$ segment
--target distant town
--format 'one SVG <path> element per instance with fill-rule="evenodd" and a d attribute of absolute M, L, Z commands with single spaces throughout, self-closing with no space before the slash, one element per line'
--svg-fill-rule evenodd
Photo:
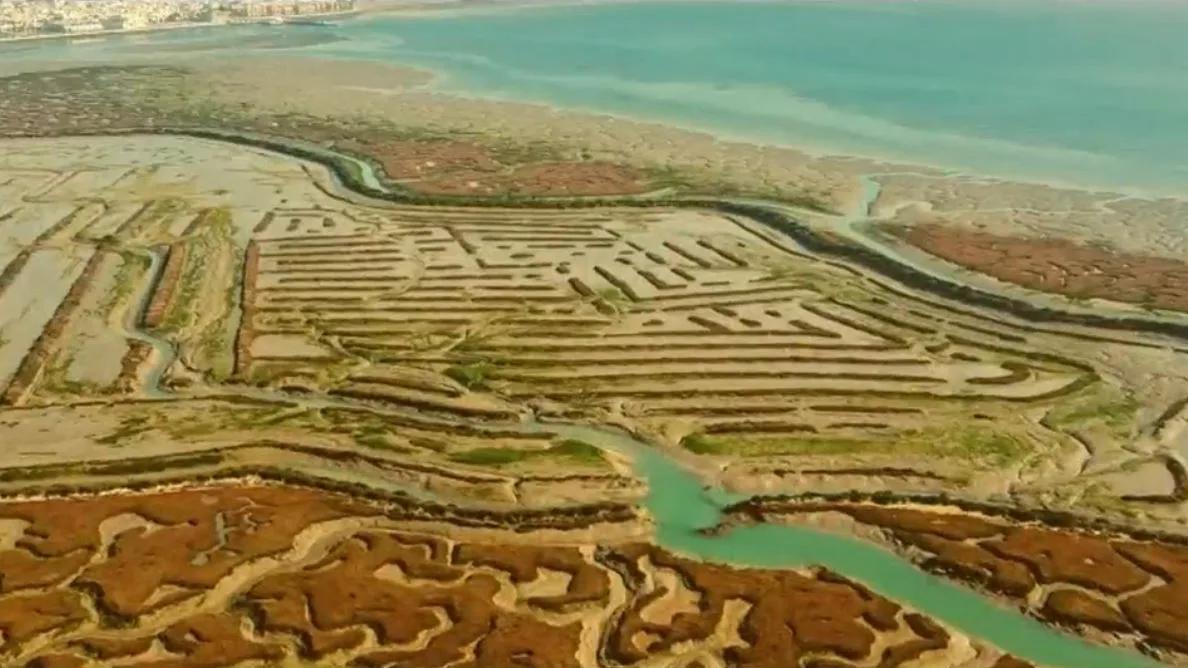
<path fill-rule="evenodd" d="M 307 18 L 355 11 L 355 0 L 236 0 L 229 2 L 217 2 L 213 0 L 0 0 L 0 40 L 149 30 L 161 28 L 262 21 L 280 22 L 297 17 Z"/>

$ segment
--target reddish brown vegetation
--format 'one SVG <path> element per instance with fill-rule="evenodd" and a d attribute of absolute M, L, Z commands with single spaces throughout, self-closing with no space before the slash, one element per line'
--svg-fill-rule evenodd
<path fill-rule="evenodd" d="M 1150 543 L 1116 542 L 1112 545 L 1121 554 L 1165 580 L 1165 584 L 1154 587 L 1140 595 L 1128 598 L 1120 603 L 1123 613 L 1140 629 L 1161 644 L 1172 647 L 1182 652 L 1188 652 L 1188 611 L 1183 603 L 1188 599 L 1188 548 L 1182 546 L 1170 547 Z"/>
<path fill-rule="evenodd" d="M 550 162 L 530 165 L 517 169 L 512 173 L 508 186 L 520 194 L 555 196 L 571 195 L 578 196 L 628 194 L 644 192 L 650 187 L 643 176 L 635 170 L 624 166 L 603 162 Z"/>
<path fill-rule="evenodd" d="M 366 154 L 378 162 L 388 177 L 394 180 L 419 179 L 431 178 L 459 171 L 498 172 L 502 167 L 489 150 L 476 144 L 461 141 L 441 140 L 406 140 L 402 141 L 385 141 L 369 144 L 349 141 L 344 147 Z"/>
<path fill-rule="evenodd" d="M 1112 606 L 1103 600 L 1077 590 L 1057 590 L 1048 595 L 1043 608 L 1043 613 L 1048 619 L 1073 626 L 1083 624 L 1105 630 L 1122 632 L 1128 630 L 1130 626 L 1119 612 Z"/>
<path fill-rule="evenodd" d="M 923 250 L 951 262 L 1020 286 L 1080 298 L 1100 298 L 1171 310 L 1188 311 L 1188 263 L 1163 257 L 1126 254 L 1109 249 L 1083 245 L 1064 239 L 1034 239 L 1004 236 L 935 224 L 907 227 L 887 227 L 891 232 Z"/>
<path fill-rule="evenodd" d="M 1028 595 L 1039 586 L 1055 585 L 1037 612 L 1044 618 L 1058 624 L 1092 627 L 1107 632 L 1135 632 L 1156 648 L 1188 653 L 1188 611 L 1183 604 L 1188 598 L 1188 550 L 1186 546 L 1156 542 L 1138 542 L 1097 533 L 1028 525 L 1016 526 L 997 519 L 966 514 L 863 505 L 814 503 L 780 505 L 780 512 L 803 512 L 831 510 L 848 514 L 863 523 L 888 529 L 894 540 L 922 551 L 917 560 L 926 569 L 982 586 L 1027 606 Z M 1165 582 L 1146 590 L 1154 575 Z M 1067 584 L 1079 589 L 1060 587 Z"/>
<path fill-rule="evenodd" d="M 473 171 L 460 171 L 428 180 L 406 184 L 415 190 L 428 194 L 453 195 L 490 195 L 509 194 L 525 196 L 589 196 L 639 194 L 648 190 L 648 184 L 635 170 L 610 163 L 547 163 L 518 168 L 506 173 L 491 174 Z"/>
<path fill-rule="evenodd" d="M 49 654 L 38 657 L 27 664 L 27 668 L 82 668 L 90 663 L 85 657 L 78 655 L 61 653 L 59 654 Z"/>
<path fill-rule="evenodd" d="M 834 574 L 740 569 L 685 560 L 646 544 L 604 548 L 591 555 L 578 547 L 445 541 L 439 537 L 352 524 L 380 510 L 344 496 L 299 488 L 222 486 L 178 492 L 132 494 L 0 504 L 0 517 L 29 523 L 10 549 L 0 551 L 0 657 L 31 666 L 82 666 L 87 659 L 168 668 L 225 668 L 253 661 L 271 665 L 293 660 L 328 661 L 327 665 L 436 667 L 443 665 L 560 668 L 581 666 L 583 625 L 540 613 L 615 613 L 601 634 L 604 656 L 628 666 L 690 643 L 706 642 L 721 632 L 729 600 L 749 604 L 737 630 L 747 645 L 725 650 L 731 664 L 785 668 L 803 658 L 816 668 L 848 668 L 857 663 L 893 668 L 929 650 L 946 648 L 950 637 L 940 626 Z M 696 611 L 678 611 L 670 624 L 651 623 L 643 610 L 666 592 L 643 572 L 650 567 L 673 569 L 697 598 Z M 234 590 L 226 576 L 248 564 L 260 574 Z M 629 597 L 619 609 L 610 612 L 614 578 L 623 578 Z M 884 631 L 901 638 L 871 660 L 869 655 Z M 201 611 L 170 605 L 206 595 Z M 26 643 L 40 635 L 36 651 L 20 654 Z M 312 542 L 297 536 L 322 522 L 334 522 L 306 535 Z M 546 571 L 564 573 L 565 578 L 542 578 Z M 156 643 L 169 654 L 151 654 Z M 369 628 L 377 644 L 366 646 Z M 532 584 L 536 593 L 513 589 Z"/>
<path fill-rule="evenodd" d="M 450 565 L 449 552 L 443 541 L 386 533 L 360 534 L 336 547 L 323 562 L 301 572 L 268 578 L 248 592 L 251 598 L 260 600 L 262 628 L 293 631 L 305 637 L 311 654 L 347 641 L 341 634 L 364 624 L 374 628 L 381 644 L 407 644 L 443 625 L 434 609 L 444 609 L 448 627 L 432 637 L 423 649 L 383 650 L 359 657 L 361 665 L 441 666 L 467 657 L 466 648 L 475 643 L 475 659 L 463 665 L 510 665 L 512 656 L 527 652 L 534 660 L 526 665 L 575 666 L 581 625 L 553 626 L 528 615 L 507 612 L 493 601 L 501 586 L 493 575 L 468 573 L 460 564 Z M 397 567 L 405 583 L 374 576 L 383 567 Z M 491 552 L 491 562 L 502 562 L 498 546 L 469 547 L 474 551 Z M 294 614 L 309 604 L 309 622 Z M 407 610 L 408 614 L 392 615 L 396 609 Z M 424 587 L 418 580 L 440 584 Z M 527 548 L 540 553 L 542 548 Z"/>
<path fill-rule="evenodd" d="M 135 339 L 128 339 L 128 349 L 121 361 L 121 371 L 112 387 L 113 391 L 117 393 L 134 393 L 140 385 L 139 376 L 141 365 L 154 353 L 154 347 L 147 342 Z"/>
<path fill-rule="evenodd" d="M 150 598 L 162 586 L 178 587 L 196 592 L 213 586 L 236 566 L 255 558 L 289 550 L 294 535 L 309 524 L 369 512 L 365 506 L 352 504 L 334 496 L 305 490 L 264 487 L 247 490 L 224 487 L 186 494 L 166 493 L 14 503 L 0 507 L 4 517 L 24 520 L 31 524 L 12 550 L 0 552 L 3 593 L 45 585 L 57 575 L 59 579 L 85 565 L 100 546 L 100 527 L 106 519 L 130 513 L 153 523 L 119 532 L 107 549 L 108 558 L 84 568 L 73 581 L 76 587 L 93 590 L 100 610 L 117 617 L 134 617 L 151 610 Z"/>
<path fill-rule="evenodd" d="M 997 661 L 991 668 L 1035 668 L 1035 665 L 1010 656 L 1004 656 Z"/>
<path fill-rule="evenodd" d="M 981 584 L 996 592 L 1010 596 L 1023 597 L 1036 586 L 1034 577 L 1025 564 L 999 558 L 981 546 L 957 540 L 949 540 L 927 533 L 896 532 L 896 536 L 907 544 L 913 545 L 933 555 L 924 561 L 924 565 L 932 570 L 942 572 L 969 581 Z"/>
<path fill-rule="evenodd" d="M 637 597 L 609 638 L 608 654 L 621 663 L 630 664 L 683 642 L 701 640 L 713 635 L 724 615 L 726 601 L 740 599 L 752 605 L 739 627 L 739 634 L 750 646 L 726 650 L 730 664 L 778 668 L 798 664 L 801 657 L 811 653 L 830 653 L 853 661 L 867 658 L 876 639 L 874 631 L 891 631 L 898 627 L 899 606 L 835 575 L 824 573 L 815 578 L 787 571 L 737 569 L 679 558 L 650 546 L 636 546 L 616 551 L 623 567 L 638 581 L 643 579 L 637 562 L 646 555 L 654 565 L 678 571 L 687 585 L 701 595 L 697 613 L 678 613 L 670 625 L 648 623 L 641 612 L 665 591 L 659 588 L 649 596 Z M 887 649 L 879 668 L 892 668 L 928 650 L 946 646 L 949 634 L 931 622 L 914 614 L 904 620 L 919 637 Z M 635 638 L 642 632 L 653 638 L 642 647 Z M 827 661 L 816 665 L 847 666 L 843 661 Z"/>
<path fill-rule="evenodd" d="M 378 162 L 390 179 L 403 182 L 407 187 L 428 194 L 465 195 L 488 195 L 511 194 L 535 196 L 585 196 L 633 194 L 651 189 L 644 175 L 629 167 L 605 162 L 583 161 L 530 160 L 519 156 L 508 159 L 481 145 L 461 141 L 432 139 L 422 140 L 383 141 L 372 143 L 353 141 L 343 146 Z"/>
<path fill-rule="evenodd" d="M 536 579 L 542 568 L 569 573 L 572 577 L 567 590 L 563 595 L 529 597 L 526 601 L 531 605 L 560 613 L 579 604 L 606 601 L 609 596 L 609 581 L 604 571 L 590 563 L 575 549 L 541 550 L 537 548 L 518 546 L 506 546 L 496 550 L 470 545 L 458 545 L 453 557 L 455 563 L 489 567 L 506 571 L 514 583 L 527 583 Z"/>
<path fill-rule="evenodd" d="M 79 598 L 66 591 L 50 591 L 45 593 L 22 597 L 6 597 L 0 600 L 0 630 L 3 634 L 5 644 L 21 643 L 42 632 L 76 623 L 86 619 L 86 613 Z"/>
<path fill-rule="evenodd" d="M 1010 530 L 1004 538 L 986 543 L 986 547 L 1000 556 L 1022 562 L 1028 565 L 1042 583 L 1064 582 L 1094 589 L 1111 594 L 1117 594 L 1141 588 L 1149 581 L 1150 576 L 1114 551 L 1108 543 L 1096 537 L 1072 533 L 1057 532 L 1044 528 L 1021 527 Z"/>

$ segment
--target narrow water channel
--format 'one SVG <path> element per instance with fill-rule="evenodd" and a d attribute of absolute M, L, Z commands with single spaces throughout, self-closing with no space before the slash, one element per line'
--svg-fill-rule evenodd
<path fill-rule="evenodd" d="M 746 567 L 775 568 L 822 566 L 861 583 L 892 600 L 922 612 L 971 637 L 981 639 L 1009 653 L 1047 668 L 1158 668 L 1163 665 L 1138 653 L 1095 645 L 1056 630 L 962 586 L 928 574 L 888 550 L 857 539 L 807 528 L 770 524 L 740 527 L 709 537 L 696 531 L 717 525 L 722 516 L 722 508 L 737 499 L 718 490 L 704 488 L 701 481 L 658 448 L 647 445 L 618 430 L 581 425 L 529 422 L 524 427 L 581 440 L 632 459 L 636 474 L 647 483 L 648 493 L 643 504 L 656 525 L 655 541 L 660 546 L 689 557 Z M 148 283 L 135 308 L 129 310 L 125 323 L 130 337 L 152 344 L 157 351 L 156 362 L 145 376 L 145 394 L 159 399 L 171 396 L 160 382 L 178 354 L 174 345 L 145 331 L 139 326 L 164 262 L 163 253 L 153 250 Z M 371 172 L 364 163 L 363 173 Z"/>
<path fill-rule="evenodd" d="M 164 270 L 165 256 L 163 249 L 152 248 L 148 250 L 150 257 L 150 265 L 146 275 L 142 292 L 134 305 L 130 306 L 124 317 L 124 330 L 128 337 L 145 343 L 154 347 L 157 361 L 147 371 L 143 380 L 143 390 L 146 395 L 155 399 L 167 398 L 170 394 L 162 389 L 162 380 L 165 373 L 173 364 L 177 357 L 177 349 L 173 343 L 149 333 L 142 328 L 143 321 L 156 287 Z"/>
<path fill-rule="evenodd" d="M 662 452 L 621 432 L 585 426 L 537 423 L 534 428 L 581 440 L 632 459 L 636 474 L 646 482 L 649 490 L 644 505 L 656 525 L 655 541 L 659 545 L 680 554 L 709 561 L 761 568 L 788 568 L 820 565 L 861 583 L 892 600 L 922 612 L 971 637 L 981 639 L 1013 655 L 1048 668 L 1156 668 L 1163 665 L 1138 653 L 1092 645 L 1074 636 L 1060 632 L 969 589 L 928 574 L 888 550 L 852 537 L 807 528 L 770 524 L 739 527 L 714 536 L 701 535 L 696 530 L 716 526 L 727 500 L 718 498 L 695 477 Z"/>

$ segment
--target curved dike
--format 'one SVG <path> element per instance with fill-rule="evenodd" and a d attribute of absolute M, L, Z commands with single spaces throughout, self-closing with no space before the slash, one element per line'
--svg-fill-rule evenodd
<path fill-rule="evenodd" d="M 529 423 L 528 428 L 548 431 L 626 455 L 633 461 L 636 473 L 649 485 L 644 505 L 656 524 L 656 544 L 678 553 L 710 561 L 759 568 L 825 567 L 863 584 L 894 601 L 922 612 L 973 638 L 983 640 L 1004 651 L 1047 668 L 1158 668 L 1163 665 L 1138 653 L 1094 645 L 1054 629 L 964 587 L 930 575 L 887 550 L 853 538 L 800 527 L 766 524 L 737 528 L 715 536 L 704 536 L 696 530 L 716 526 L 724 506 L 739 499 L 714 498 L 723 492 L 703 489 L 701 482 L 657 448 L 651 447 L 619 431 L 576 425 Z M 156 362 L 146 376 L 145 392 L 156 399 L 168 396 L 160 381 L 176 357 L 175 346 L 141 329 L 140 322 L 163 264 L 163 255 L 154 248 L 149 283 L 137 307 L 128 312 L 127 329 L 132 337 L 152 344 L 157 350 Z M 752 207 L 738 207 L 749 213 L 756 213 Z M 785 227 L 789 221 L 774 213 Z M 322 157 L 305 155 L 306 159 Z"/>

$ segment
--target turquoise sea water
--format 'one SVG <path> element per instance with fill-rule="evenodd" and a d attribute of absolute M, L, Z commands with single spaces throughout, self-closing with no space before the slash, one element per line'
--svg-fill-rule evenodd
<path fill-rule="evenodd" d="M 1188 3 L 1153 0 L 1062 2 L 1055 0 L 922 0 L 917 2 L 829 0 L 814 2 L 664 2 L 399 15 L 348 22 L 336 32 L 347 40 L 308 50 L 348 57 L 389 60 L 428 67 L 445 75 L 444 88 L 498 97 L 531 100 L 635 116 L 834 153 L 877 156 L 993 174 L 1188 195 Z"/>
<path fill-rule="evenodd" d="M 268 48 L 303 54 L 391 61 L 427 67 L 443 75 L 438 87 L 469 94 L 543 102 L 678 124 L 729 136 L 791 145 L 819 152 L 879 157 L 993 175 L 1156 193 L 1188 194 L 1188 3 L 1169 0 L 793 0 L 785 2 L 670 2 L 460 10 L 395 14 L 345 21 L 335 28 L 250 26 L 121 37 L 63 47 L 61 43 L 0 47 L 0 60 L 70 55 L 77 61 L 107 55 L 239 49 L 245 58 Z"/>

